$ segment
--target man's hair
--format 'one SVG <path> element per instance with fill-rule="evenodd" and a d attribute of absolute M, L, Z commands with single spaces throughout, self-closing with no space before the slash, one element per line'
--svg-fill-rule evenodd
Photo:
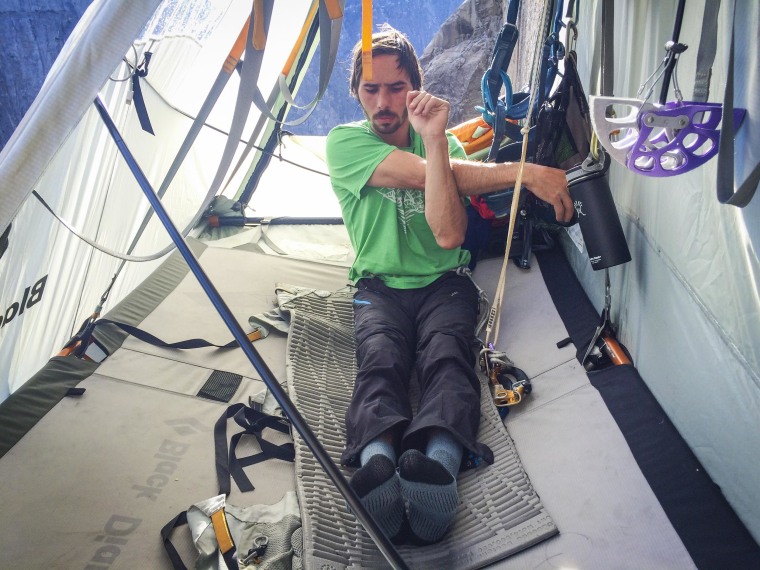
<path fill-rule="evenodd" d="M 372 34 L 372 56 L 387 55 L 397 55 L 399 67 L 407 72 L 413 89 L 417 90 L 422 88 L 422 71 L 414 48 L 406 35 L 387 24 L 382 24 L 379 32 Z M 363 74 L 362 51 L 362 44 L 361 40 L 353 47 L 350 86 L 350 93 L 357 98 L 359 84 Z"/>

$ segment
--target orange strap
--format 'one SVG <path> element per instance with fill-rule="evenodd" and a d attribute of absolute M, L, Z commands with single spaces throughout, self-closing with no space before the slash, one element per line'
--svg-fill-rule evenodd
<path fill-rule="evenodd" d="M 224 510 L 223 508 L 211 514 L 211 519 L 216 538 L 221 553 L 225 554 L 234 548 L 235 546 L 228 527 Z"/>
<path fill-rule="evenodd" d="M 260 51 L 264 49 L 266 44 L 266 36 L 264 28 L 264 0 L 254 0 L 254 31 L 252 39 L 253 46 L 256 50 Z"/>
<path fill-rule="evenodd" d="M 319 4 L 319 0 L 314 0 L 298 37 L 284 66 L 281 74 L 287 77 L 289 74 L 297 56 L 298 52 L 315 17 L 316 17 Z"/>
<path fill-rule="evenodd" d="M 282 70 L 282 75 L 287 77 L 290 72 L 299 51 L 314 19 L 316 18 L 319 5 L 319 0 L 313 0 L 312 5 L 297 39 Z M 330 20 L 335 20 L 344 16 L 339 3 L 337 0 L 325 0 L 325 4 Z"/>
<path fill-rule="evenodd" d="M 249 340 L 249 341 L 254 342 L 259 339 L 263 338 L 263 335 L 260 328 L 257 328 L 257 329 L 251 332 L 246 335 Z"/>
<path fill-rule="evenodd" d="M 241 30 L 241 31 L 227 57 L 223 66 L 224 73 L 230 74 L 233 72 L 244 50 L 250 22 L 250 15 Z"/>
<path fill-rule="evenodd" d="M 343 13 L 338 0 L 324 0 L 328 13 L 330 20 L 334 20 L 342 17 Z"/>
<path fill-rule="evenodd" d="M 363 79 L 366 81 L 372 81 L 372 0 L 362 0 L 362 61 Z"/>

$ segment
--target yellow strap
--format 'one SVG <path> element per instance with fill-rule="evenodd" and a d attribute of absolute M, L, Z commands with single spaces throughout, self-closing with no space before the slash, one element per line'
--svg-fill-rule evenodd
<path fill-rule="evenodd" d="M 266 44 L 266 36 L 264 28 L 264 0 L 254 0 L 254 31 L 252 40 L 253 46 L 256 50 L 260 51 L 264 49 Z"/>
<path fill-rule="evenodd" d="M 319 4 L 319 0 L 313 0 L 312 5 L 297 39 L 285 64 L 282 70 L 282 75 L 287 77 L 291 70 L 300 49 L 310 28 L 315 17 L 316 17 Z"/>
<path fill-rule="evenodd" d="M 230 51 L 228 56 L 223 66 L 223 71 L 229 75 L 233 72 L 244 50 L 250 22 L 250 15 L 241 30 L 239 35 Z"/>
<path fill-rule="evenodd" d="M 366 81 L 372 81 L 372 0 L 362 0 L 362 61 L 363 79 Z"/>
<path fill-rule="evenodd" d="M 224 510 L 223 508 L 211 514 L 211 519 L 217 542 L 221 553 L 225 554 L 234 548 L 235 546 L 228 527 Z"/>

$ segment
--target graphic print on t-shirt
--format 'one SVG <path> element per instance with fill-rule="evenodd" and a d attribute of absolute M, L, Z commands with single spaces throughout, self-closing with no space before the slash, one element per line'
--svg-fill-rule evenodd
<path fill-rule="evenodd" d="M 425 203 L 424 202 L 424 193 L 419 191 L 388 188 L 380 188 L 376 190 L 384 197 L 396 203 L 397 216 L 405 234 L 407 234 L 408 224 L 414 215 L 419 214 L 424 214 Z"/>

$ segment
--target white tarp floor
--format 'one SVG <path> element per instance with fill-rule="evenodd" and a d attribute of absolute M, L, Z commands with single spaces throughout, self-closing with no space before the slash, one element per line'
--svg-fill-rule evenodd
<path fill-rule="evenodd" d="M 0 499 L 7 523 L 0 537 L 0 568 L 171 568 L 160 539 L 160 528 L 183 509 L 218 493 L 214 461 L 213 426 L 228 405 L 194 397 L 215 369 L 236 373 L 245 377 L 230 403 L 264 399 L 267 390 L 240 350 L 197 349 L 190 352 L 155 348 L 130 337 L 91 377 L 78 385 L 87 391 L 78 398 L 64 398 L 0 460 Z M 558 349 L 556 343 L 568 336 L 545 287 L 538 264 L 527 270 L 509 267 L 499 346 L 531 377 L 534 392 L 508 414 L 506 424 L 535 490 L 560 531 L 556 536 L 492 566 L 500 568 L 612 568 L 687 569 L 695 566 L 641 473 L 608 409 L 576 360 L 573 346 Z M 203 251 L 200 262 L 245 329 L 249 316 L 273 308 L 275 284 L 282 282 L 335 291 L 346 286 L 346 267 L 296 260 L 239 249 L 209 248 Z M 231 337 L 192 275 L 187 275 L 140 326 L 168 342 L 197 337 L 225 344 Z M 247 470 L 256 490 L 243 494 L 233 486 L 230 504 L 274 504 L 295 487 L 292 464 L 270 459 Z M 273 333 L 254 345 L 279 380 L 285 381 L 285 337 Z M 492 297 L 502 260 L 482 260 L 475 273 L 476 280 Z M 187 529 L 175 531 L 175 543 L 186 562 L 193 560 Z M 277 406 L 268 395 L 265 406 L 270 412 Z"/>

